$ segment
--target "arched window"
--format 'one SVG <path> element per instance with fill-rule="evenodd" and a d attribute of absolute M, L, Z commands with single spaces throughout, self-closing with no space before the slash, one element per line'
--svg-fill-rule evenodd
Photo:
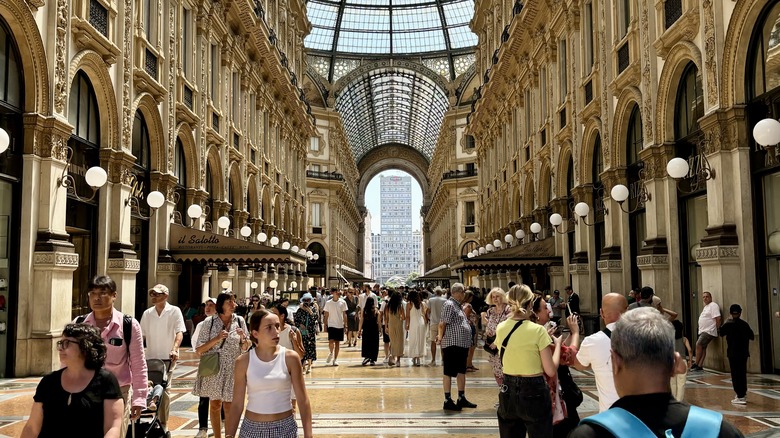
<path fill-rule="evenodd" d="M 214 208 L 214 192 L 213 175 L 210 164 L 207 160 L 206 168 L 205 185 L 205 189 L 208 194 L 207 196 L 206 203 L 210 210 L 210 214 L 211 218 L 207 217 L 206 220 L 213 220 L 217 213 Z"/>
<path fill-rule="evenodd" d="M 132 135 L 132 153 L 136 158 L 135 165 L 141 169 L 145 169 L 148 171 L 151 167 L 151 161 L 150 157 L 151 153 L 150 140 L 148 128 L 143 115 L 140 110 L 137 110 L 135 116 Z"/>
<path fill-rule="evenodd" d="M 22 109 L 24 87 L 21 80 L 21 70 L 19 60 L 19 56 L 16 50 L 13 39 L 4 22 L 0 20 L 0 56 L 0 87 L 0 104 L 17 109 Z"/>
<path fill-rule="evenodd" d="M 594 196 L 594 214 L 597 221 L 603 221 L 604 211 L 603 199 L 604 185 L 601 179 L 601 174 L 604 170 L 602 146 L 600 134 L 599 133 L 594 141 L 592 163 L 592 175 L 591 175 L 593 186 Z"/>
<path fill-rule="evenodd" d="M 66 229 L 79 257 L 79 265 L 73 273 L 72 317 L 89 312 L 87 293 L 86 287 L 90 278 L 96 274 L 97 223 L 99 196 L 88 202 L 77 198 L 69 190 L 68 195 L 66 222 Z M 91 81 L 83 71 L 78 71 L 75 76 L 70 89 L 68 114 L 69 122 L 74 128 L 68 143 L 73 152 L 71 159 L 71 169 L 85 169 L 99 165 L 99 149 L 101 141 L 99 108 Z M 76 193 L 91 193 L 91 188 L 87 185 L 82 172 L 72 171 Z"/>
<path fill-rule="evenodd" d="M 749 57 L 750 61 L 747 70 L 748 99 L 753 99 L 780 87 L 780 66 L 775 62 L 777 48 L 780 44 L 780 2 L 776 2 L 771 8 L 766 9 L 762 25 L 754 28 L 753 40 Z"/>
<path fill-rule="evenodd" d="M 186 212 L 188 204 L 186 198 L 187 174 L 186 159 L 184 153 L 184 148 L 183 143 L 180 138 L 177 138 L 176 143 L 174 157 L 174 175 L 177 179 L 176 188 L 175 186 L 176 191 L 179 195 L 179 199 L 175 208 L 181 216 L 182 220 L 187 217 Z"/>
<path fill-rule="evenodd" d="M 136 110 L 133 124 L 131 152 L 136 158 L 132 171 L 137 183 L 132 189 L 131 195 L 138 199 L 137 208 L 132 208 L 131 213 L 130 240 L 134 250 L 140 262 L 140 269 L 136 276 L 136 314 L 141 314 L 146 307 L 149 259 L 149 225 L 150 209 L 145 199 L 150 191 L 151 151 L 150 137 L 147 124 L 141 110 Z"/>
<path fill-rule="evenodd" d="M 703 115 L 703 96 L 697 68 L 693 62 L 689 62 L 684 69 L 678 88 L 675 105 L 675 139 L 677 140 L 685 138 L 699 130 L 699 125 L 698 121 Z"/>

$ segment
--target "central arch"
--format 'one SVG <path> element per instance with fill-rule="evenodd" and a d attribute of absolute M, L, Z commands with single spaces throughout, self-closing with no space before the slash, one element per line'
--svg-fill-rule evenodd
<path fill-rule="evenodd" d="M 420 185 L 423 195 L 423 209 L 430 205 L 430 183 L 427 177 L 429 163 L 425 157 L 417 150 L 409 146 L 397 144 L 391 144 L 378 147 L 365 154 L 358 164 L 359 177 L 358 188 L 358 206 L 365 207 L 365 192 L 370 181 L 377 175 L 383 171 L 392 169 L 404 171 L 411 175 Z"/>

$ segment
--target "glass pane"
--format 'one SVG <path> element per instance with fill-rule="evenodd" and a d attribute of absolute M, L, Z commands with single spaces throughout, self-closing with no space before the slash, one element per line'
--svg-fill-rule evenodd
<path fill-rule="evenodd" d="M 780 3 L 774 6 L 768 15 L 761 32 L 760 41 L 757 42 L 756 53 L 754 62 L 755 76 L 755 81 L 753 85 L 754 96 L 756 96 L 772 90 L 780 85 L 780 50 L 778 50 L 780 45 Z"/>

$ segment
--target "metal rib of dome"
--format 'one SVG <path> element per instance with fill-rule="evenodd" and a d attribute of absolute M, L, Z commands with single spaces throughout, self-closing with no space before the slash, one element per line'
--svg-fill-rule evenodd
<path fill-rule="evenodd" d="M 336 108 L 342 115 L 350 145 L 357 162 L 373 148 L 387 144 L 403 144 L 418 149 L 429 161 L 433 154 L 443 117 L 448 108 L 448 100 L 445 92 L 429 78 L 415 72 L 394 68 L 372 70 L 348 85 L 336 100 Z"/>

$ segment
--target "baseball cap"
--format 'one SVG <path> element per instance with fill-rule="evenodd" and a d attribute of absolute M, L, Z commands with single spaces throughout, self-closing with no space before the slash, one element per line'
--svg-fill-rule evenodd
<path fill-rule="evenodd" d="M 212 297 L 208 297 L 206 301 L 204 301 L 204 304 L 208 303 L 209 301 L 216 305 L 216 299 Z"/>
<path fill-rule="evenodd" d="M 169 290 L 165 285 L 161 284 L 156 284 L 149 292 L 153 291 L 162 294 L 169 295 Z"/>

